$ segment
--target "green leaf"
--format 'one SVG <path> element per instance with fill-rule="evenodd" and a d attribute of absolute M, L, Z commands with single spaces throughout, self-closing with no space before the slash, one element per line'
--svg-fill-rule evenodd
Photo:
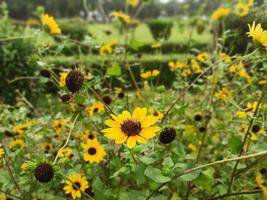
<path fill-rule="evenodd" d="M 140 159 L 140 161 L 147 165 L 149 165 L 155 162 L 156 160 L 157 159 L 146 156 L 142 156 Z"/>
<path fill-rule="evenodd" d="M 165 157 L 162 164 L 165 166 L 169 167 L 170 168 L 174 166 L 174 163 L 172 159 L 170 158 L 172 157 L 167 157 L 166 159 Z"/>
<path fill-rule="evenodd" d="M 144 43 L 136 40 L 131 40 L 130 42 L 130 46 L 135 49 L 137 50 L 138 48 L 144 45 Z"/>
<path fill-rule="evenodd" d="M 120 63 L 114 62 L 112 66 L 107 69 L 107 75 L 114 76 L 120 76 L 121 74 L 121 68 L 119 64 Z"/>
<path fill-rule="evenodd" d="M 228 144 L 229 146 L 234 153 L 235 153 L 239 152 L 242 147 L 242 142 L 238 137 L 234 136 L 233 136 L 229 139 Z"/>
<path fill-rule="evenodd" d="M 74 98 L 76 103 L 78 104 L 82 104 L 80 105 L 84 104 L 84 103 L 86 99 L 84 96 L 78 94 L 74 96 L 76 97 Z"/>
<path fill-rule="evenodd" d="M 195 171 L 191 173 L 187 174 L 186 174 L 180 177 L 185 181 L 191 181 L 195 179 L 199 176 L 201 171 L 199 170 L 197 171 Z"/>
<path fill-rule="evenodd" d="M 144 173 L 147 177 L 151 179 L 155 182 L 158 183 L 163 183 L 167 182 L 171 180 L 169 177 L 165 176 L 162 175 L 161 170 L 160 170 L 156 168 L 151 167 L 153 166 L 148 166 L 145 171 Z"/>
<path fill-rule="evenodd" d="M 114 178 L 118 176 L 122 173 L 126 172 L 127 170 L 127 168 L 126 167 L 122 167 L 117 171 L 111 176 L 110 175 L 110 179 Z"/>
<path fill-rule="evenodd" d="M 200 186 L 205 189 L 209 192 L 213 191 L 212 190 L 213 182 L 213 175 L 215 171 L 213 168 L 210 168 L 206 169 L 207 170 L 201 172 L 199 176 L 193 181 L 196 185 Z"/>

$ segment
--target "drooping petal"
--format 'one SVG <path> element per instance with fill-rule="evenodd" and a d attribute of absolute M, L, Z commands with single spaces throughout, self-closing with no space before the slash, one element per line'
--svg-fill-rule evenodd
<path fill-rule="evenodd" d="M 130 136 L 129 138 L 128 136 L 127 144 L 128 148 L 132 148 L 136 146 L 136 138 L 134 136 Z"/>

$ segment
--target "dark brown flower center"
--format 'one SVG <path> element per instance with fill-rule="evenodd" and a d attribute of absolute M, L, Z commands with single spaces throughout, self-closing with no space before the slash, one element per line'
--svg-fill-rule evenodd
<path fill-rule="evenodd" d="M 75 182 L 72 184 L 76 187 L 73 188 L 76 190 L 80 189 L 81 185 L 80 182 Z"/>
<path fill-rule="evenodd" d="M 96 150 L 94 147 L 90 147 L 88 150 L 88 154 L 93 155 L 95 155 L 97 151 Z"/>
<path fill-rule="evenodd" d="M 94 113 L 98 112 L 98 108 L 94 108 L 93 110 L 93 114 Z"/>
<path fill-rule="evenodd" d="M 121 126 L 121 130 L 129 136 L 133 136 L 138 134 L 141 130 L 141 123 L 133 120 L 127 120 L 126 122 L 125 120 Z"/>
<path fill-rule="evenodd" d="M 95 138 L 93 134 L 89 134 L 88 137 L 91 141 L 92 140 Z"/>

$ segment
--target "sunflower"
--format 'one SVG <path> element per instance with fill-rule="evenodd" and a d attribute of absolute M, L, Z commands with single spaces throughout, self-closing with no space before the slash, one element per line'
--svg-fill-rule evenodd
<path fill-rule="evenodd" d="M 66 180 L 66 184 L 63 189 L 64 190 L 66 194 L 71 194 L 71 195 L 73 199 L 80 198 L 81 198 L 81 193 L 86 191 L 85 190 L 89 187 L 88 180 L 87 182 L 86 177 L 81 174 L 73 174 L 69 176 L 67 182 Z"/>
<path fill-rule="evenodd" d="M 111 119 L 105 120 L 105 124 L 111 127 L 103 130 L 102 131 L 106 137 L 115 141 L 116 144 L 121 144 L 127 141 L 127 145 L 130 149 L 136 146 L 136 142 L 143 144 L 147 142 L 147 138 L 148 139 L 155 137 L 157 132 L 161 130 L 159 126 L 152 126 L 158 121 L 158 117 L 151 115 L 147 115 L 147 109 L 138 107 L 134 110 L 132 116 L 129 111 L 124 111 L 120 114 L 118 116 L 111 114 Z"/>
<path fill-rule="evenodd" d="M 231 99 L 232 101 L 233 97 L 232 93 L 227 87 L 223 87 L 223 88 L 215 93 L 215 96 L 216 98 L 222 100 L 226 105 Z"/>
<path fill-rule="evenodd" d="M 249 25 L 249 32 L 247 32 L 248 36 L 248 37 L 252 37 L 253 39 L 254 40 L 261 44 L 262 45 L 266 48 L 267 48 L 267 30 L 263 30 L 263 28 L 262 28 L 260 23 L 256 25 L 256 24 L 254 21 L 251 26 L 249 23 L 248 27 Z"/>
<path fill-rule="evenodd" d="M 140 76 L 144 79 L 148 79 L 149 78 L 158 76 L 160 73 L 160 71 L 156 69 L 154 70 L 148 71 L 141 73 L 141 75 Z"/>
<path fill-rule="evenodd" d="M 99 112 L 103 112 L 105 109 L 104 104 L 100 102 L 96 102 L 96 103 L 86 108 L 86 111 L 89 116 L 93 116 L 95 113 Z"/>
<path fill-rule="evenodd" d="M 225 16 L 229 15 L 230 11 L 230 9 L 228 8 L 222 7 L 220 7 L 212 13 L 211 19 L 214 21 L 221 20 L 219 19 Z"/>
<path fill-rule="evenodd" d="M 13 128 L 13 132 L 14 131 L 16 135 L 22 135 L 25 131 L 25 130 L 32 124 L 28 121 L 22 124 L 17 125 Z"/>
<path fill-rule="evenodd" d="M 0 148 L 0 159 L 3 158 L 5 153 L 3 148 Z"/>
<path fill-rule="evenodd" d="M 43 148 L 44 153 L 48 153 L 52 151 L 53 149 L 53 145 L 50 143 L 45 143 L 41 144 L 41 146 L 42 150 Z"/>
<path fill-rule="evenodd" d="M 115 17 L 121 21 L 122 22 L 126 23 L 130 23 L 131 20 L 129 15 L 126 14 L 121 11 L 117 12 L 113 12 L 111 15 Z"/>
<path fill-rule="evenodd" d="M 197 60 L 201 62 L 204 62 L 208 59 L 209 55 L 207 52 L 201 52 L 203 53 L 199 53 L 197 56 Z"/>
<path fill-rule="evenodd" d="M 178 61 L 170 61 L 168 64 L 169 67 L 171 71 L 175 71 L 177 69 L 182 69 L 187 67 L 187 62 L 183 61 L 184 62 Z"/>
<path fill-rule="evenodd" d="M 58 26 L 58 25 L 52 16 L 47 15 L 49 14 L 46 14 L 42 15 L 42 24 L 46 26 L 48 26 L 48 27 L 50 31 L 50 33 L 55 34 L 61 34 L 61 30 Z"/>
<path fill-rule="evenodd" d="M 65 158 L 72 158 L 73 156 L 72 149 L 68 147 L 66 148 L 65 148 L 59 151 L 58 153 L 58 157 Z"/>
<path fill-rule="evenodd" d="M 104 149 L 99 142 L 95 139 L 91 140 L 87 140 L 87 142 L 86 143 L 82 143 L 81 145 L 85 151 L 85 153 L 83 155 L 84 160 L 87 162 L 94 163 L 94 162 L 98 163 L 103 160 L 103 159 L 106 154 L 105 150 Z"/>
<path fill-rule="evenodd" d="M 241 17 L 246 16 L 248 14 L 249 10 L 249 5 L 247 4 L 242 3 L 238 3 L 235 7 L 236 14 L 240 16 Z"/>
<path fill-rule="evenodd" d="M 12 140 L 9 145 L 11 149 L 22 149 L 23 148 L 25 144 L 24 140 L 17 138 L 16 138 Z"/>

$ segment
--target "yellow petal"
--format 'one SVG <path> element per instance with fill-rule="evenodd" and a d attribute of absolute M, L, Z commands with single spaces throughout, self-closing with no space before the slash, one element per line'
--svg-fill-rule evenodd
<path fill-rule="evenodd" d="M 146 144 L 147 142 L 148 141 L 144 138 L 138 135 L 136 136 L 134 137 L 136 137 L 136 141 L 140 144 Z"/>
<path fill-rule="evenodd" d="M 148 139 L 155 137 L 157 131 L 158 132 L 160 129 L 160 127 L 156 126 L 151 127 L 145 128 L 141 130 L 140 135 L 145 138 Z"/>
<path fill-rule="evenodd" d="M 134 136 L 130 136 L 129 138 L 128 136 L 127 144 L 128 148 L 132 148 L 136 146 L 136 138 Z"/>
<path fill-rule="evenodd" d="M 116 139 L 115 142 L 117 144 L 121 144 L 125 142 L 128 137 L 129 136 L 125 135 L 119 139 Z"/>
<path fill-rule="evenodd" d="M 113 120 L 109 119 L 107 120 L 105 120 L 105 124 L 109 126 L 110 127 L 115 127 L 113 128 L 117 127 L 120 127 L 120 124 L 117 122 Z"/>
<path fill-rule="evenodd" d="M 134 110 L 133 115 L 132 117 L 137 120 L 141 122 L 142 121 L 143 121 L 147 113 L 147 109 L 146 108 L 142 108 L 138 107 Z"/>
<path fill-rule="evenodd" d="M 148 127 L 154 124 L 158 121 L 158 117 L 151 115 L 150 115 L 146 117 L 145 118 L 141 123 L 142 127 Z"/>
<path fill-rule="evenodd" d="M 127 120 L 131 119 L 131 115 L 130 112 L 126 111 L 123 111 L 121 115 L 123 120 L 123 121 L 127 121 Z"/>
<path fill-rule="evenodd" d="M 112 114 L 111 113 L 111 117 L 118 123 L 121 124 L 123 121 L 122 122 L 121 118 L 118 118 L 120 117 Z"/>

